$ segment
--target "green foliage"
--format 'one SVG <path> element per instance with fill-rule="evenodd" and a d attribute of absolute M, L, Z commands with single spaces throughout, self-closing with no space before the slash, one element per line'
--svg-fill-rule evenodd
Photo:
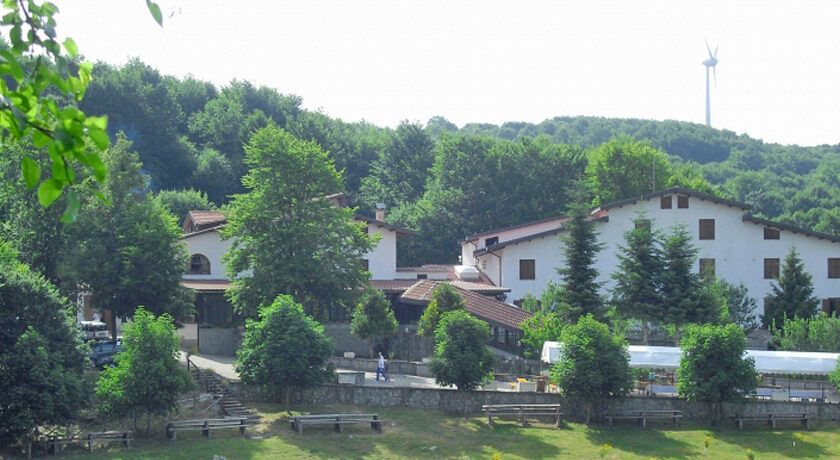
<path fill-rule="evenodd" d="M 616 283 L 612 293 L 612 303 L 623 316 L 646 322 L 659 322 L 665 312 L 665 306 L 662 295 L 664 263 L 662 251 L 659 246 L 659 234 L 652 229 L 651 221 L 642 215 L 638 215 L 634 222 L 634 229 L 625 233 L 625 245 L 619 248 L 617 271 L 612 276 Z"/>
<path fill-rule="evenodd" d="M 454 310 L 443 314 L 435 334 L 435 349 L 430 368 L 438 384 L 446 386 L 454 385 L 461 391 L 473 390 L 488 378 L 493 366 L 493 356 L 487 347 L 490 332 L 487 323 L 476 318 L 462 310 Z"/>
<path fill-rule="evenodd" d="M 465 309 L 465 305 L 463 300 L 457 290 L 451 285 L 447 283 L 439 283 L 434 289 L 431 294 L 431 299 L 419 321 L 418 328 L 418 335 L 425 337 L 436 337 L 436 329 L 443 315 L 452 311 Z"/>
<path fill-rule="evenodd" d="M 589 153 L 586 175 L 589 187 L 594 196 L 596 205 L 649 193 L 666 188 L 673 171 L 667 154 L 653 147 L 650 143 L 622 137 L 610 141 L 601 145 Z"/>
<path fill-rule="evenodd" d="M 759 321 L 755 313 L 756 307 L 756 300 L 749 296 L 749 292 L 746 286 L 742 284 L 735 286 L 723 280 L 716 280 L 713 287 L 722 294 L 728 321 L 739 325 L 747 335 L 759 327 Z"/>
<path fill-rule="evenodd" d="M 192 189 L 184 189 L 182 190 L 162 190 L 157 193 L 156 196 L 162 206 L 172 214 L 177 219 L 176 222 L 182 222 L 190 210 L 210 210 L 215 209 L 214 204 L 209 201 L 207 195 L 200 191 Z"/>
<path fill-rule="evenodd" d="M 739 401 L 756 388 L 758 375 L 752 358 L 745 358 L 746 338 L 742 329 L 734 324 L 719 326 L 706 324 L 701 326 L 693 325 L 686 328 L 685 334 L 680 343 L 682 352 L 679 369 L 677 373 L 678 378 L 677 389 L 680 396 L 690 401 L 703 401 L 717 408 L 718 419 L 721 414 L 723 402 Z"/>
<path fill-rule="evenodd" d="M 681 326 L 688 324 L 700 324 L 719 321 L 720 304 L 701 278 L 699 274 L 691 272 L 696 262 L 697 248 L 691 244 L 691 237 L 684 226 L 676 226 L 665 237 L 662 243 L 663 270 L 661 275 L 662 299 L 664 307 L 663 322 L 676 327 L 675 343 L 679 343 Z"/>
<path fill-rule="evenodd" d="M 0 23 L 8 33 L 9 44 L 0 45 L 0 138 L 13 141 L 31 137 L 34 144 L 49 150 L 49 158 L 28 156 L 22 159 L 21 172 L 28 189 L 38 188 L 37 196 L 42 206 L 48 206 L 61 196 L 64 189 L 80 182 L 78 175 L 80 168 L 100 182 L 105 179 L 105 168 L 99 156 L 109 145 L 106 129 L 107 121 L 106 117 L 90 117 L 72 105 L 84 97 L 86 89 L 91 80 L 92 64 L 81 61 L 75 41 L 68 37 L 61 43 L 57 39 L 55 17 L 59 10 L 52 2 L 20 1 L 3 1 L 3 13 Z M 69 191 L 63 221 L 68 222 L 75 220 L 79 205 L 79 197 L 75 191 Z M 42 180 L 41 169 L 50 171 L 50 175 Z"/>
<path fill-rule="evenodd" d="M 62 280 L 71 292 L 83 287 L 90 292 L 93 309 L 111 310 L 115 317 L 130 317 L 140 304 L 154 314 L 170 313 L 177 321 L 187 318 L 192 314 L 192 299 L 189 292 L 179 285 L 187 264 L 187 252 L 181 240 L 181 231 L 174 218 L 146 189 L 146 179 L 141 173 L 137 154 L 130 151 L 131 145 L 124 137 L 119 135 L 115 145 L 102 156 L 109 175 L 103 191 L 111 206 L 103 207 L 98 200 L 89 195 L 81 208 L 79 221 L 68 230 L 73 244 L 66 248 L 61 263 Z"/>
<path fill-rule="evenodd" d="M 520 308 L 529 312 L 534 313 L 540 311 L 540 303 L 538 298 L 529 292 L 521 299 L 521 303 Z"/>
<path fill-rule="evenodd" d="M 597 280 L 598 272 L 595 266 L 597 255 L 604 246 L 597 241 L 596 223 L 588 217 L 588 207 L 579 199 L 571 211 L 571 219 L 565 226 L 569 233 L 563 240 L 563 253 L 566 265 L 557 269 L 562 281 L 562 287 L 565 294 L 565 301 L 569 308 L 564 319 L 568 322 L 575 322 L 580 317 L 591 314 L 597 318 L 603 318 L 605 313 L 604 301 L 599 292 L 601 285 Z"/>
<path fill-rule="evenodd" d="M 840 359 L 838 362 L 834 370 L 829 374 L 828 378 L 831 383 L 840 391 Z"/>
<path fill-rule="evenodd" d="M 225 257 L 227 274 L 232 278 L 249 269 L 253 275 L 235 279 L 228 294 L 239 311 L 253 313 L 258 306 L 270 303 L 278 294 L 287 293 L 306 306 L 308 313 L 319 318 L 341 319 L 355 302 L 356 288 L 365 284 L 369 276 L 359 262 L 372 246 L 372 241 L 352 219 L 352 210 L 334 206 L 325 197 L 342 189 L 341 177 L 324 151 L 314 142 L 302 141 L 277 127 L 267 127 L 254 134 L 246 148 L 249 171 L 243 180 L 248 193 L 236 195 L 225 211 L 229 221 L 222 234 L 227 238 L 236 237 Z"/>
<path fill-rule="evenodd" d="M 771 285 L 771 294 L 765 299 L 765 315 L 763 319 L 765 326 L 781 326 L 785 318 L 812 318 L 816 313 L 820 302 L 813 294 L 814 290 L 811 275 L 805 270 L 804 265 L 795 248 L 791 248 L 783 263 L 779 279 Z"/>
<path fill-rule="evenodd" d="M 773 342 L 780 350 L 823 352 L 829 352 L 836 353 L 840 352 L 840 318 L 822 313 L 811 318 L 793 317 L 795 318 L 786 317 L 780 327 L 771 325 L 770 329 L 773 335 Z"/>
<path fill-rule="evenodd" d="M 607 325 L 597 321 L 591 314 L 580 318 L 577 323 L 566 327 L 561 334 L 562 352 L 561 359 L 552 366 L 550 373 L 552 382 L 556 383 L 562 394 L 571 400 L 580 402 L 584 407 L 585 421 L 588 425 L 594 407 L 612 398 L 622 397 L 629 392 L 632 382 L 626 341 L 621 335 L 611 333 Z"/>
<path fill-rule="evenodd" d="M 3 397 L 0 401 L 0 448 L 4 448 L 19 440 L 26 441 L 31 440 L 39 426 L 64 424 L 72 420 L 87 400 L 83 376 L 86 359 L 84 348 L 70 316 L 70 305 L 46 279 L 19 262 L 9 244 L 0 241 L 0 333 L 0 393 Z"/>
<path fill-rule="evenodd" d="M 363 339 L 372 341 L 378 338 L 384 338 L 392 336 L 397 332 L 398 324 L 390 303 L 383 293 L 377 289 L 369 288 L 364 292 L 356 306 L 352 316 L 350 327 L 353 334 Z"/>
<path fill-rule="evenodd" d="M 96 393 L 100 401 L 100 408 L 107 414 L 117 416 L 130 415 L 136 417 L 141 414 L 147 414 L 147 419 L 153 415 L 162 416 L 178 410 L 179 396 L 195 388 L 192 378 L 178 360 L 179 343 L 172 317 L 166 314 L 157 317 L 140 306 L 136 311 L 131 322 L 125 325 L 123 332 L 123 349 L 116 357 L 116 366 L 104 368 L 96 385 Z"/>
<path fill-rule="evenodd" d="M 539 359 L 541 354 L 544 342 L 549 341 L 559 341 L 564 325 L 557 313 L 551 312 L 544 312 L 538 311 L 532 316 L 523 321 L 520 325 L 523 335 L 520 341 L 522 348 L 524 357 L 532 359 Z"/>
<path fill-rule="evenodd" d="M 279 295 L 272 304 L 259 307 L 259 320 L 247 319 L 245 339 L 237 353 L 235 367 L 243 382 L 247 384 L 258 385 L 274 395 L 284 395 L 285 400 L 289 389 L 303 389 L 318 386 L 325 382 L 333 372 L 328 366 L 328 359 L 332 353 L 333 347 L 330 339 L 325 335 L 323 326 L 311 317 L 305 314 L 303 307 L 289 295 Z"/>

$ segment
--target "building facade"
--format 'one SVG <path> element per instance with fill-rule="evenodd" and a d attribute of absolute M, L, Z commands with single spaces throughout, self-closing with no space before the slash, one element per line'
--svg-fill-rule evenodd
<path fill-rule="evenodd" d="M 611 275 L 617 270 L 619 247 L 625 244 L 625 234 L 633 228 L 635 220 L 641 216 L 650 220 L 653 229 L 666 233 L 676 225 L 684 225 L 692 237 L 692 243 L 699 249 L 694 271 L 702 270 L 735 285 L 743 283 L 756 301 L 759 315 L 764 315 L 764 299 L 771 293 L 771 284 L 778 276 L 785 257 L 791 248 L 795 248 L 813 279 L 815 294 L 820 300 L 823 310 L 829 312 L 840 311 L 840 238 L 822 234 L 752 216 L 747 205 L 680 188 L 674 188 L 633 199 L 620 201 L 604 205 L 592 211 L 591 218 L 595 221 L 599 241 L 604 244 L 596 263 L 605 294 L 615 285 Z M 550 281 L 559 282 L 558 268 L 565 264 L 560 238 L 568 233 L 563 229 L 569 218 L 557 218 L 471 235 L 461 242 L 461 263 L 473 265 L 487 275 L 493 283 L 510 288 L 509 300 L 516 302 L 529 294 L 539 297 Z"/>

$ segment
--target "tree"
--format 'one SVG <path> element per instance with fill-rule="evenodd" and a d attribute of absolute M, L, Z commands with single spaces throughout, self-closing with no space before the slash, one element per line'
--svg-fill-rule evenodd
<path fill-rule="evenodd" d="M 137 415 L 146 414 L 146 431 L 150 431 L 151 416 L 162 416 L 178 410 L 179 396 L 191 390 L 195 387 L 189 372 L 178 362 L 179 342 L 172 317 L 165 313 L 157 317 L 142 307 L 136 310 L 133 321 L 125 326 L 123 336 L 123 349 L 116 357 L 116 366 L 103 369 L 96 386 L 96 394 L 101 400 L 104 412 L 113 415 L 128 415 L 133 417 L 136 430 Z"/>
<path fill-rule="evenodd" d="M 304 312 L 304 308 L 289 295 L 280 295 L 271 304 L 260 307 L 258 320 L 246 319 L 246 334 L 241 347 L 237 352 L 235 368 L 244 383 L 260 386 L 273 395 L 282 396 L 284 404 L 288 405 L 291 389 L 304 389 L 318 386 L 325 382 L 333 372 L 327 362 L 333 351 L 332 341 L 325 335 L 323 326 Z"/>
<path fill-rule="evenodd" d="M 726 305 L 729 320 L 742 328 L 747 335 L 759 327 L 759 323 L 756 313 L 756 300 L 749 296 L 747 287 L 742 284 L 736 286 L 723 280 L 717 280 L 718 289 L 722 291 Z"/>
<path fill-rule="evenodd" d="M 563 253 L 566 265 L 556 269 L 561 278 L 566 302 L 570 308 L 566 322 L 574 322 L 583 315 L 591 314 L 597 318 L 602 318 L 604 314 L 604 302 L 599 292 L 601 285 L 597 280 L 599 274 L 595 266 L 597 254 L 603 249 L 603 244 L 597 241 L 597 234 L 594 221 L 589 218 L 587 207 L 579 198 L 571 210 L 571 219 L 566 225 L 568 236 L 563 239 Z"/>
<path fill-rule="evenodd" d="M 811 318 L 793 317 L 785 317 L 781 327 L 770 326 L 770 330 L 773 336 L 772 343 L 782 350 L 798 351 L 827 352 L 835 353 L 840 352 L 840 318 L 822 313 Z"/>
<path fill-rule="evenodd" d="M 398 324 L 389 301 L 381 291 L 369 287 L 364 293 L 357 304 L 352 316 L 350 327 L 353 334 L 370 342 L 371 357 L 373 357 L 373 351 L 374 341 L 392 336 L 397 332 Z"/>
<path fill-rule="evenodd" d="M 816 313 L 820 302 L 813 294 L 814 290 L 811 275 L 805 270 L 804 265 L 795 248 L 791 248 L 785 259 L 779 279 L 771 285 L 771 292 L 765 303 L 765 309 L 766 313 L 763 319 L 765 326 L 771 326 L 780 327 L 786 317 L 793 318 L 812 318 Z"/>
<path fill-rule="evenodd" d="M 561 335 L 560 341 L 562 345 L 561 359 L 553 365 L 550 371 L 551 380 L 558 385 L 561 393 L 570 400 L 580 402 L 583 406 L 585 423 L 589 424 L 594 407 L 611 399 L 621 397 L 629 392 L 632 382 L 626 341 L 621 335 L 611 333 L 607 325 L 596 320 L 593 315 L 589 314 L 580 318 L 577 323 L 566 327 Z"/>
<path fill-rule="evenodd" d="M 461 296 L 453 286 L 447 283 L 439 283 L 432 291 L 430 301 L 419 320 L 418 329 L 419 336 L 434 338 L 436 335 L 436 329 L 443 315 L 450 311 L 461 310 L 465 309 L 465 305 Z"/>
<path fill-rule="evenodd" d="M 520 341 L 523 349 L 523 356 L 532 359 L 539 359 L 542 351 L 543 345 L 546 341 L 559 341 L 564 326 L 558 314 L 554 312 L 544 312 L 538 311 L 532 316 L 524 320 L 520 325 L 523 332 L 523 336 Z"/>
<path fill-rule="evenodd" d="M 643 325 L 643 343 L 648 344 L 649 328 L 647 323 L 661 321 L 664 308 L 662 293 L 662 282 L 664 267 L 663 255 L 658 245 L 658 235 L 651 227 L 651 221 L 640 214 L 634 221 L 634 229 L 625 233 L 625 245 L 620 247 L 618 257 L 619 261 L 618 269 L 612 276 L 616 283 L 612 293 L 613 297 L 612 302 L 623 316 L 640 320 Z"/>
<path fill-rule="evenodd" d="M 486 346 L 489 339 L 489 327 L 486 322 L 479 320 L 463 310 L 447 312 L 443 314 L 435 334 L 435 349 L 430 368 L 438 384 L 446 386 L 455 385 L 459 391 L 473 390 L 486 380 L 493 367 L 493 355 Z"/>
<path fill-rule="evenodd" d="M 86 362 L 85 351 L 69 314 L 70 304 L 51 283 L 19 261 L 8 243 L 0 242 L 0 341 L 0 392 L 4 395 L 0 402 L 0 450 L 17 441 L 22 443 L 31 456 L 31 444 L 40 426 L 68 423 L 86 403 L 86 391 L 83 375 Z"/>
<path fill-rule="evenodd" d="M 830 373 L 828 377 L 830 382 L 840 391 L 840 359 L 838 362 L 834 370 Z"/>
<path fill-rule="evenodd" d="M 675 327 L 675 345 L 679 345 L 681 329 L 683 325 L 695 323 L 700 324 L 714 322 L 719 319 L 720 305 L 699 275 L 692 272 L 696 260 L 697 248 L 691 244 L 691 237 L 684 226 L 675 226 L 664 239 L 662 245 L 662 251 L 664 264 L 661 278 L 662 288 L 662 299 L 664 306 L 663 318 L 665 323 Z"/>
<path fill-rule="evenodd" d="M 713 415 L 713 423 L 719 421 L 723 414 L 722 403 L 739 401 L 756 388 L 758 375 L 752 358 L 745 358 L 746 338 L 742 329 L 734 324 L 719 326 L 707 324 L 702 326 L 694 325 L 687 327 L 680 345 L 682 351 L 678 376 L 677 390 L 680 396 L 690 401 L 702 401 L 708 404 Z"/>
<path fill-rule="evenodd" d="M 235 196 L 226 211 L 228 223 L 222 232 L 225 238 L 235 238 L 225 258 L 227 274 L 234 280 L 228 294 L 240 312 L 251 313 L 257 306 L 270 303 L 279 294 L 288 293 L 307 308 L 307 313 L 318 318 L 342 318 L 355 302 L 357 287 L 367 284 L 369 274 L 359 262 L 373 246 L 372 240 L 353 219 L 352 210 L 332 205 L 325 197 L 342 189 L 341 177 L 324 151 L 315 142 L 301 141 L 281 129 L 271 126 L 256 132 L 246 147 L 246 162 L 251 168 L 242 181 L 249 192 Z M 249 276 L 236 276 L 248 270 L 253 273 Z"/>
<path fill-rule="evenodd" d="M 590 152 L 586 172 L 589 187 L 596 199 L 596 205 L 631 197 L 636 197 L 666 188 L 673 169 L 666 153 L 653 147 L 649 142 L 636 140 L 628 137 L 617 137 Z"/>
<path fill-rule="evenodd" d="M 93 307 L 102 311 L 110 310 L 112 314 L 112 330 L 115 331 L 116 317 L 130 317 L 141 304 L 153 314 L 170 313 L 177 321 L 189 317 L 192 311 L 192 300 L 188 291 L 179 285 L 187 263 L 187 254 L 181 239 L 181 231 L 173 216 L 148 192 L 137 154 L 130 151 L 131 144 L 121 135 L 113 146 L 103 156 L 109 176 L 102 192 L 111 205 L 106 207 L 90 196 L 80 210 L 78 222 L 69 229 L 71 239 L 76 243 L 66 248 L 60 263 L 62 278 L 69 292 L 90 292 Z"/>
<path fill-rule="evenodd" d="M 190 210 L 210 210 L 215 209 L 214 204 L 209 201 L 207 195 L 203 192 L 192 189 L 184 189 L 182 190 L 162 190 L 157 193 L 156 196 L 162 206 L 172 214 L 177 220 L 177 222 L 182 222 Z"/>

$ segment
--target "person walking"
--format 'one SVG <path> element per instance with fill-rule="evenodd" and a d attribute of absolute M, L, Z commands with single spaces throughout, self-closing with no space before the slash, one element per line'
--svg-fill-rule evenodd
<path fill-rule="evenodd" d="M 376 381 L 378 382 L 380 379 L 380 375 L 382 375 L 384 379 L 385 377 L 385 360 L 381 352 L 379 352 L 378 355 L 378 362 L 376 374 Z"/>

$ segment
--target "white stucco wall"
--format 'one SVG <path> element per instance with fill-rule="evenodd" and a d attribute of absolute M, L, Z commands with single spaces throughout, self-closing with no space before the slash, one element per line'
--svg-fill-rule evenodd
<path fill-rule="evenodd" d="M 395 279 L 397 275 L 396 268 L 397 253 L 396 248 L 397 236 L 395 231 L 382 227 L 377 226 L 375 223 L 368 223 L 368 231 L 371 236 L 377 235 L 381 238 L 378 243 L 372 250 L 367 253 L 365 257 L 368 261 L 369 270 L 374 280 L 384 280 Z"/>
<path fill-rule="evenodd" d="M 717 277 L 735 284 L 743 283 L 756 300 L 759 314 L 763 314 L 763 298 L 770 292 L 771 280 L 763 279 L 765 258 L 777 258 L 783 261 L 791 247 L 795 246 L 812 278 L 817 298 L 840 297 L 840 279 L 828 279 L 827 258 L 840 257 L 840 244 L 782 230 L 779 240 L 763 240 L 763 226 L 743 221 L 744 210 L 690 197 L 688 209 L 678 209 L 674 198 L 672 209 L 660 209 L 660 199 L 657 197 L 648 201 L 609 210 L 609 222 L 598 223 L 599 239 L 605 246 L 598 259 L 597 266 L 606 293 L 614 284 L 610 276 L 616 270 L 618 247 L 624 243 L 624 234 L 633 227 L 638 212 L 643 211 L 652 220 L 654 228 L 665 231 L 678 224 L 685 224 L 698 250 L 698 258 L 714 258 Z M 490 254 L 480 256 L 477 265 L 495 282 L 511 289 L 508 299 L 512 301 L 520 299 L 529 293 L 539 296 L 549 280 L 560 281 L 555 268 L 565 263 L 561 250 L 561 243 L 558 235 L 533 240 L 508 246 L 497 252 L 502 258 L 502 279 L 499 280 L 498 259 Z M 535 259 L 536 280 L 519 280 L 519 259 Z M 699 219 L 715 219 L 715 240 L 699 240 Z M 699 263 L 695 263 L 695 270 L 699 269 Z"/>
<path fill-rule="evenodd" d="M 190 257 L 194 254 L 201 254 L 207 257 L 210 263 L 210 275 L 196 275 L 184 274 L 183 279 L 226 279 L 224 267 L 222 261 L 222 257 L 231 245 L 231 240 L 222 240 L 221 236 L 217 230 L 214 230 L 203 233 L 197 234 L 184 238 Z"/>

